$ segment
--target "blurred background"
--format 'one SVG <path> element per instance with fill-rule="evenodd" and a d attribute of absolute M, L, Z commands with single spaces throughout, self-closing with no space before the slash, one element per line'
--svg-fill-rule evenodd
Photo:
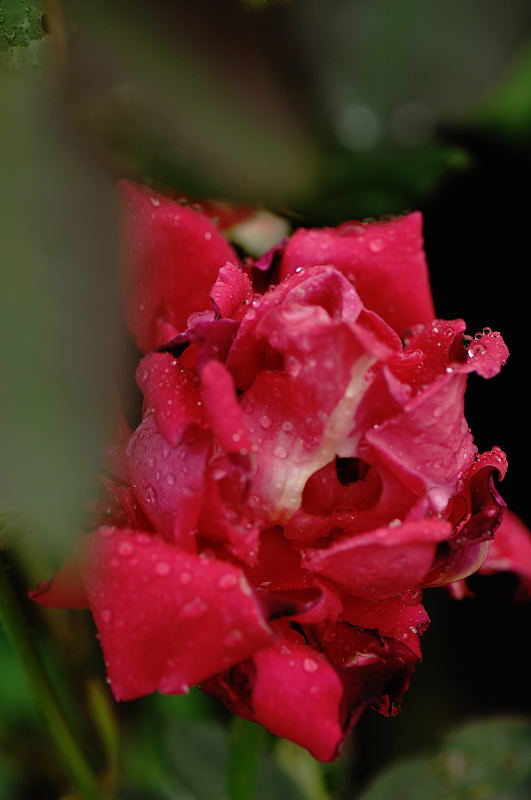
<path fill-rule="evenodd" d="M 510 470 L 501 490 L 509 505 L 531 525 L 526 456 L 529 447 L 527 390 L 529 303 L 525 282 L 530 263 L 531 197 L 531 7 L 526 0 L 322 0 L 121 1 L 0 0 L 0 347 L 0 541 L 10 596 L 21 602 L 9 612 L 30 627 L 19 660 L 6 636 L 0 635 L 0 797 L 24 800 L 73 797 L 59 753 L 71 738 L 80 744 L 78 784 L 83 783 L 83 758 L 104 774 L 106 790 L 126 799 L 215 800 L 222 797 L 228 749 L 227 714 L 196 690 L 185 698 L 151 697 L 116 707 L 109 698 L 90 620 L 83 612 L 44 612 L 25 603 L 25 587 L 49 576 L 68 550 L 72 537 L 87 526 L 103 449 L 114 419 L 117 384 L 128 394 L 135 359 L 124 331 L 115 283 L 119 239 L 113 182 L 123 175 L 196 198 L 213 197 L 260 205 L 296 225 L 317 226 L 420 209 L 437 313 L 444 318 L 465 317 L 470 334 L 487 326 L 502 331 L 512 355 L 501 375 L 489 382 L 471 376 L 466 414 L 481 451 L 497 444 L 509 454 Z M 399 717 L 389 720 L 367 712 L 338 763 L 321 769 L 298 748 L 264 735 L 259 784 L 260 800 L 337 800 L 396 797 L 440 797 L 478 799 L 531 797 L 531 726 L 530 604 L 515 601 L 516 578 L 501 575 L 470 580 L 475 597 L 456 603 L 442 590 L 428 590 L 425 599 L 433 625 L 423 638 L 424 657 Z M 56 694 L 70 732 L 44 727 L 26 676 L 38 673 L 38 662 L 46 665 L 49 693 Z M 399 758 L 416 757 L 383 780 L 373 777 Z M 457 739 L 440 744 L 448 729 L 479 719 Z M 431 760 L 418 756 L 431 747 Z"/>

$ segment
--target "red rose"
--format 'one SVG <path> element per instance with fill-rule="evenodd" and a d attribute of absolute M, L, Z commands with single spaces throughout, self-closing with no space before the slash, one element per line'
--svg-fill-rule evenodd
<path fill-rule="evenodd" d="M 127 318 L 139 346 L 147 353 L 138 366 L 137 382 L 144 395 L 143 421 L 114 451 L 115 477 L 105 481 L 113 503 L 105 525 L 85 539 L 79 558 L 33 595 L 40 603 L 89 607 L 95 618 L 115 698 L 128 699 L 154 691 L 177 694 L 198 683 L 238 713 L 305 747 L 319 760 L 334 759 L 348 730 L 368 706 L 386 715 L 395 714 L 420 657 L 419 637 L 429 622 L 420 598 L 423 587 L 457 582 L 479 569 L 531 568 L 529 539 L 509 525 L 506 542 L 495 540 L 495 559 L 484 561 L 504 508 L 492 478 L 505 475 L 505 457 L 497 448 L 479 456 L 462 412 L 467 373 L 495 376 L 508 354 L 500 334 L 487 330 L 475 339 L 464 337 L 464 322 L 434 320 L 418 213 L 378 223 L 347 223 L 335 229 L 300 230 L 256 263 L 243 265 L 207 215 L 125 181 L 122 186 L 128 231 Z"/>

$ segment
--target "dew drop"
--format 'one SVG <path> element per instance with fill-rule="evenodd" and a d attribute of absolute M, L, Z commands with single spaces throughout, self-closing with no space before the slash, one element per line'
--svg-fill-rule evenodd
<path fill-rule="evenodd" d="M 207 606 L 201 598 L 195 598 L 195 599 L 187 603 L 182 607 L 181 611 L 181 615 L 188 618 L 196 618 L 201 616 L 207 611 Z"/>
<path fill-rule="evenodd" d="M 237 576 L 233 573 L 227 573 L 219 578 L 218 583 L 218 587 L 221 589 L 228 589 L 233 587 L 237 585 L 238 581 Z"/>
<path fill-rule="evenodd" d="M 165 478 L 166 484 L 169 486 L 173 486 L 175 483 L 175 477 L 172 473 L 168 473 Z"/>
<path fill-rule="evenodd" d="M 128 541 L 122 541 L 118 546 L 118 551 L 120 555 L 127 556 L 132 554 L 134 549 L 132 543 Z"/>
<path fill-rule="evenodd" d="M 170 565 L 166 562 L 160 562 L 155 565 L 155 573 L 158 575 L 163 576 L 167 575 L 170 571 Z"/>
<path fill-rule="evenodd" d="M 271 419 L 268 416 L 264 415 L 260 418 L 260 424 L 262 428 L 266 429 L 270 428 L 272 423 Z"/>
<path fill-rule="evenodd" d="M 192 579 L 192 577 L 190 573 L 186 571 L 185 571 L 181 573 L 180 580 L 181 584 L 186 585 L 190 583 Z"/>
<path fill-rule="evenodd" d="M 151 486 L 147 486 L 145 494 L 145 498 L 146 502 L 151 504 L 155 503 L 156 499 L 156 493 L 153 487 Z"/>
<path fill-rule="evenodd" d="M 104 609 L 101 613 L 101 617 L 102 621 L 106 623 L 109 622 L 112 616 L 112 612 L 108 609 Z"/>
<path fill-rule="evenodd" d="M 318 663 L 314 660 L 309 658 L 305 658 L 303 662 L 303 668 L 305 672 L 312 673 L 318 670 Z"/>
<path fill-rule="evenodd" d="M 274 448 L 273 453 L 277 458 L 283 459 L 287 457 L 287 452 L 286 450 L 283 446 L 279 445 Z"/>
<path fill-rule="evenodd" d="M 384 243 L 382 239 L 380 238 L 376 238 L 369 243 L 369 247 L 372 252 L 376 253 L 380 252 L 383 248 L 384 247 Z"/>

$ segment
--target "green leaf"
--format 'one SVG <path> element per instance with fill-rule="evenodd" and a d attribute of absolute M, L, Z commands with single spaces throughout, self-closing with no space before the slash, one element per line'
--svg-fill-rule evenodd
<path fill-rule="evenodd" d="M 44 33 L 41 21 L 42 13 L 40 0 L 2 0 L 0 7 L 0 52 L 16 47 L 26 47 L 33 41 L 41 39 Z"/>
<path fill-rule="evenodd" d="M 376 778 L 356 800 L 392 800 L 403 797 L 409 800 L 519 800 L 525 800 L 531 796 L 531 721 L 523 718 L 502 717 L 483 720 L 467 724 L 447 735 L 435 753 L 406 759 L 390 767 Z"/>
<path fill-rule="evenodd" d="M 115 323 L 121 318 L 114 292 L 117 259 L 115 210 L 112 184 L 82 150 L 58 97 L 38 70 L 0 71 L 3 128 L 0 152 L 0 215 L 2 220 L 0 294 L 0 340 L 4 343 L 0 389 L 0 439 L 3 448 L 0 469 L 0 506 L 20 515 L 21 525 L 44 538 L 57 551 L 66 549 L 84 524 L 95 476 L 102 463 L 102 443 L 107 436 L 108 420 L 117 379 Z"/>

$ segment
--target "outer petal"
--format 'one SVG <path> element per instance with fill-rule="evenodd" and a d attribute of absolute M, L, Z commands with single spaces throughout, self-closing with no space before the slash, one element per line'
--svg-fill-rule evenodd
<path fill-rule="evenodd" d="M 399 640 L 408 645 L 413 652 L 420 657 L 419 637 L 429 626 L 429 618 L 425 609 L 420 601 L 421 592 L 409 592 L 402 595 L 377 601 L 373 601 L 352 596 L 345 599 L 342 619 L 359 628 L 377 630 L 381 636 L 385 636 Z"/>
<path fill-rule="evenodd" d="M 513 571 L 521 578 L 523 594 L 531 595 L 531 533 L 521 520 L 509 510 L 505 510 L 504 516 L 500 526 L 496 531 L 495 538 L 491 545 L 490 552 L 480 571 L 483 575 L 501 571 Z"/>
<path fill-rule="evenodd" d="M 337 228 L 311 229 L 299 229 L 291 238 L 282 257 L 280 276 L 282 278 L 299 268 L 322 264 L 330 264 L 341 270 L 356 287 L 365 306 L 376 312 L 400 334 L 414 324 L 427 322 L 435 316 L 432 301 L 421 233 L 422 221 L 420 213 L 416 212 L 393 220 L 367 224 L 355 222 L 345 223 Z"/>
<path fill-rule="evenodd" d="M 113 693 L 117 699 L 131 699 L 157 690 L 168 694 L 186 692 L 188 687 L 245 658 L 272 641 L 274 635 L 265 622 L 243 573 L 230 564 L 188 553 L 156 536 L 128 529 L 104 528 L 89 537 L 82 568 L 90 605 L 99 633 Z"/>
<path fill-rule="evenodd" d="M 315 626 L 314 633 L 328 659 L 335 667 L 341 675 L 345 689 L 345 712 L 348 713 L 347 723 L 350 728 L 357 720 L 368 704 L 384 716 L 394 716 L 399 712 L 401 700 L 409 685 L 413 673 L 419 661 L 418 651 L 414 652 L 403 641 L 381 636 L 374 631 L 356 629 L 350 625 L 338 624 Z"/>
<path fill-rule="evenodd" d="M 89 602 L 81 574 L 80 565 L 77 558 L 72 558 L 64 564 L 53 578 L 42 583 L 29 593 L 30 599 L 39 604 L 47 607 L 56 608 L 85 609 L 89 607 Z"/>
<path fill-rule="evenodd" d="M 144 187 L 125 180 L 119 183 L 124 210 L 126 257 L 125 269 L 126 313 L 128 323 L 140 348 L 146 352 L 165 342 L 157 339 L 157 332 L 164 331 L 159 322 L 160 318 L 178 331 L 184 330 L 189 314 L 209 307 L 209 291 L 220 269 L 226 261 L 238 262 L 237 256 L 208 217 Z"/>
<path fill-rule="evenodd" d="M 435 519 L 425 519 L 381 528 L 367 533 L 350 536 L 324 549 L 309 548 L 304 551 L 303 566 L 334 581 L 356 596 L 369 599 L 379 599 L 402 593 L 420 586 L 434 559 L 437 543 L 449 538 L 452 528 L 447 521 Z"/>
<path fill-rule="evenodd" d="M 344 691 L 340 677 L 323 655 L 312 648 L 287 639 L 283 639 L 277 643 L 256 653 L 252 661 L 243 664 L 201 685 L 204 690 L 219 697 L 227 705 L 237 713 L 263 725 L 274 734 L 288 739 L 308 749 L 313 756 L 322 761 L 328 761 L 336 756 L 346 733 L 342 725 Z"/>

